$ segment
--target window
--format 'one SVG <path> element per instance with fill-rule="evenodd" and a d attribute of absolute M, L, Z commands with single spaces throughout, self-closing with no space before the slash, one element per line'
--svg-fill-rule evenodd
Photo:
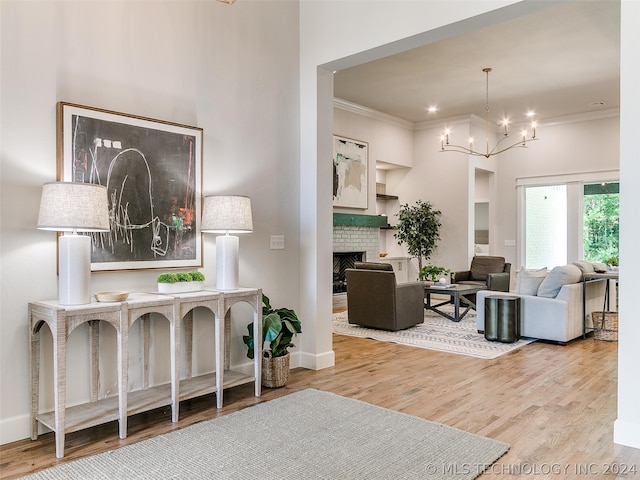
<path fill-rule="evenodd" d="M 606 263 L 617 263 L 619 247 L 619 171 L 604 171 L 552 176 L 522 178 L 516 179 L 517 198 L 518 204 L 517 265 L 529 268 L 551 268 L 578 260 L 596 261 Z"/>
<path fill-rule="evenodd" d="M 567 264 L 567 190 L 566 185 L 551 185 L 526 187 L 525 194 L 525 262 L 526 268 L 539 268 Z"/>
<path fill-rule="evenodd" d="M 619 250 L 619 182 L 602 182 L 598 183 L 585 184 L 583 191 L 583 254 L 585 260 L 617 265 Z"/>

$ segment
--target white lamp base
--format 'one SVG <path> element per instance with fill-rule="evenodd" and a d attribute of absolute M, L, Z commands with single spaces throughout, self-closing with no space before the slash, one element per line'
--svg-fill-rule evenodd
<path fill-rule="evenodd" d="M 234 290 L 238 289 L 239 281 L 239 240 L 238 236 L 226 235 L 218 236 L 216 240 L 216 289 L 221 291 L 228 290 Z"/>
<path fill-rule="evenodd" d="M 91 290 L 90 286 L 91 274 L 91 240 L 89 236 L 73 234 L 74 235 L 62 235 L 59 239 L 59 301 L 61 305 L 76 305 L 87 304 L 91 302 Z"/>

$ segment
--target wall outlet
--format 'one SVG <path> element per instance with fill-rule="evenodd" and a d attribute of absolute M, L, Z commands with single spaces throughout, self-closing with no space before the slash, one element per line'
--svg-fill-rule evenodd
<path fill-rule="evenodd" d="M 273 250 L 280 249 L 284 249 L 285 247 L 285 239 L 284 235 L 271 235 L 270 238 L 270 249 Z"/>
<path fill-rule="evenodd" d="M 516 245 L 516 240 L 504 240 L 504 246 L 507 247 L 515 247 Z"/>

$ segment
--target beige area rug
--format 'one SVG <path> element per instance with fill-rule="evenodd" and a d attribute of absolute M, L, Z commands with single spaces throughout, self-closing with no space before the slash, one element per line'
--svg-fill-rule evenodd
<path fill-rule="evenodd" d="M 309 389 L 256 405 L 228 415 L 114 450 L 57 466 L 33 475 L 28 479 L 76 480 L 113 479 L 206 479 L 327 480 L 474 479 L 510 449 L 508 444 L 473 434 L 451 427 L 330 393 Z"/>
<path fill-rule="evenodd" d="M 475 311 L 471 311 L 458 323 L 449 320 L 431 311 L 425 312 L 425 322 L 405 330 L 394 332 L 379 330 L 348 324 L 347 310 L 333 315 L 333 332 L 337 334 L 368 338 L 438 351 L 488 359 L 493 359 L 535 341 L 535 339 L 521 338 L 518 342 L 512 343 L 491 342 L 486 340 L 483 335 L 477 332 Z"/>

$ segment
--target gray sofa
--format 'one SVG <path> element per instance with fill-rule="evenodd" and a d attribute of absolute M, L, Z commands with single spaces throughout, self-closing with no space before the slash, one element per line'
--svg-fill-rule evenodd
<path fill-rule="evenodd" d="M 563 344 L 583 335 L 583 294 L 582 271 L 576 264 L 555 267 L 550 272 L 546 269 L 532 270 L 521 269 L 518 275 L 516 291 L 511 293 L 499 293 L 501 294 L 522 297 L 520 335 L 526 337 L 547 340 Z M 587 328 L 592 326 L 590 315 L 592 311 L 602 310 L 605 292 L 605 282 L 586 283 L 585 298 L 586 302 Z M 484 333 L 485 317 L 485 297 L 496 293 L 489 291 L 480 291 L 477 295 L 477 330 Z"/>
<path fill-rule="evenodd" d="M 397 284 L 394 272 L 390 264 L 367 262 L 355 262 L 355 268 L 346 270 L 348 324 L 355 324 L 371 328 L 394 331 L 405 329 L 424 322 L 424 285 L 418 282 Z"/>

